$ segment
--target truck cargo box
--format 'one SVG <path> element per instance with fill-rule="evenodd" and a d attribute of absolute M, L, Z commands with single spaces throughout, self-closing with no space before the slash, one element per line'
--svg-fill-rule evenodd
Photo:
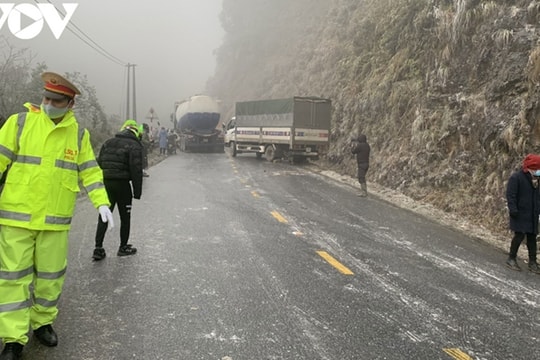
<path fill-rule="evenodd" d="M 252 126 L 301 127 L 316 129 L 330 129 L 331 111 L 331 100 L 314 97 L 292 97 L 294 98 L 262 100 L 239 102 L 236 103 L 236 126 Z"/>

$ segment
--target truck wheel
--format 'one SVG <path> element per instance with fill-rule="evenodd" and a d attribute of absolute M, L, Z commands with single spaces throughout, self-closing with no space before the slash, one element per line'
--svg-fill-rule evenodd
<path fill-rule="evenodd" d="M 236 157 L 237 153 L 237 150 L 235 142 L 231 142 L 230 144 L 231 152 L 232 157 Z"/>
<path fill-rule="evenodd" d="M 272 162 L 275 158 L 275 150 L 273 146 L 271 145 L 270 145 L 266 147 L 265 152 L 265 157 L 268 161 Z"/>
<path fill-rule="evenodd" d="M 275 154 L 274 152 L 275 159 L 282 159 L 284 155 L 285 152 L 283 148 L 284 147 L 278 146 L 275 149 Z"/>

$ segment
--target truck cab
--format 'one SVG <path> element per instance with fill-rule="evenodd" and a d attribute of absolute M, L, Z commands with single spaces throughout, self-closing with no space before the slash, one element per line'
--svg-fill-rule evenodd
<path fill-rule="evenodd" d="M 264 149 L 259 146 L 254 145 L 248 146 L 243 145 L 243 143 L 239 144 L 237 137 L 237 131 L 236 116 L 234 116 L 226 123 L 228 124 L 223 124 L 224 142 L 225 147 L 230 147 L 231 154 L 234 158 L 238 154 L 240 154 L 245 151 L 257 153 L 257 157 L 261 157 L 264 151 Z"/>
<path fill-rule="evenodd" d="M 235 123 L 236 118 L 234 115 L 228 122 L 223 124 L 223 130 L 225 146 L 229 147 L 232 140 L 234 140 L 234 132 L 236 125 L 236 121 Z"/>
<path fill-rule="evenodd" d="M 234 129 L 236 126 L 236 116 L 234 116 L 225 124 L 223 124 L 223 133 L 225 137 L 225 146 L 229 146 L 228 144 L 230 141 L 231 136 L 234 135 Z"/>

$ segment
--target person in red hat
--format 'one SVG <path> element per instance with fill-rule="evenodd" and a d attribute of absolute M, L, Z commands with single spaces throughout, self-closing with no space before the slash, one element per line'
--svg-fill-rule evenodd
<path fill-rule="evenodd" d="M 5 347 L 0 355 L 1 360 L 21 359 L 23 347 L 28 341 L 28 329 L 32 329 L 35 339 L 47 346 L 57 346 L 58 338 L 52 327 L 58 313 L 57 305 L 61 294 L 67 268 L 68 236 L 77 197 L 80 191 L 79 182 L 84 186 L 90 199 L 104 221 L 113 226 L 110 204 L 103 180 L 103 174 L 95 158 L 88 131 L 79 125 L 72 110 L 76 95 L 81 94 L 76 86 L 60 75 L 52 72 L 46 72 L 41 75 L 45 85 L 41 105 L 25 104 L 28 111 L 10 116 L 0 130 L 0 174 L 7 172 L 6 182 L 0 196 L 0 337 Z"/>
<path fill-rule="evenodd" d="M 507 204 L 510 218 L 509 223 L 510 230 L 515 232 L 510 245 L 509 255 L 506 264 L 511 270 L 521 271 L 521 267 L 517 264 L 517 253 L 522 242 L 526 237 L 529 260 L 528 263 L 528 269 L 535 273 L 540 274 L 540 269 L 537 263 L 537 243 L 538 225 L 540 213 L 540 190 L 539 186 L 540 178 L 540 155 L 534 154 L 528 154 L 523 161 L 522 167 L 511 175 L 508 181 L 506 192 Z"/>

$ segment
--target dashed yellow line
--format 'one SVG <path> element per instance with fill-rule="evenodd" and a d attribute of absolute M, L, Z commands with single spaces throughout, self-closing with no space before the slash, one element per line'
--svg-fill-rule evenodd
<path fill-rule="evenodd" d="M 317 251 L 317 253 L 331 265 L 343 274 L 348 275 L 353 275 L 353 272 L 334 258 L 331 255 L 324 251 Z"/>
<path fill-rule="evenodd" d="M 288 222 L 280 213 L 276 211 L 272 211 L 271 213 L 273 217 L 277 219 L 279 222 L 284 223 L 288 223 Z"/>
<path fill-rule="evenodd" d="M 459 349 L 455 348 L 446 348 L 442 350 L 445 352 L 453 358 L 457 360 L 472 360 L 472 358 L 470 356 Z"/>
<path fill-rule="evenodd" d="M 251 191 L 252 196 L 258 198 L 260 197 L 260 194 L 256 191 Z"/>

